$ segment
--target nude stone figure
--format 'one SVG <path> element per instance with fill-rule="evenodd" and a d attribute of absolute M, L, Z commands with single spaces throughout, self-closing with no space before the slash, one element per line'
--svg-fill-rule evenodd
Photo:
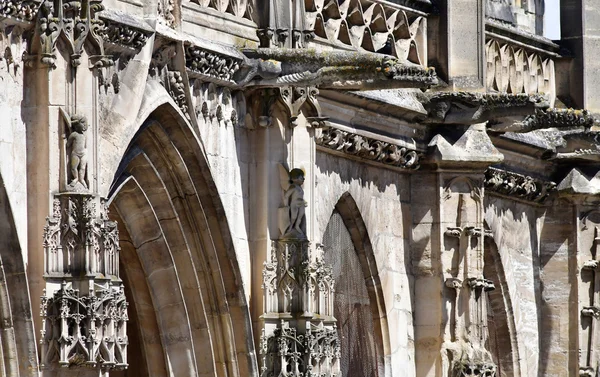
<path fill-rule="evenodd" d="M 284 235 L 284 238 L 306 238 L 304 227 L 305 227 L 305 207 L 308 205 L 304 199 L 304 191 L 302 187 L 305 180 L 304 172 L 300 169 L 291 169 L 289 176 L 290 187 L 284 192 L 284 201 L 289 210 L 289 225 Z"/>
<path fill-rule="evenodd" d="M 68 185 L 71 187 L 75 187 L 79 183 L 87 190 L 87 184 L 85 178 L 88 160 L 87 159 L 87 139 L 86 132 L 88 127 L 87 120 L 84 116 L 78 115 L 73 115 L 71 118 L 71 126 L 72 130 L 67 141 L 67 150 L 70 151 L 70 158 L 69 165 L 72 178 Z"/>

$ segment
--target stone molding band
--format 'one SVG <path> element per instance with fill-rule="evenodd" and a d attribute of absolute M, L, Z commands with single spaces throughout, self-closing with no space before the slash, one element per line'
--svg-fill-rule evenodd
<path fill-rule="evenodd" d="M 411 170 L 415 170 L 419 169 L 423 153 L 406 147 L 352 133 L 331 127 L 324 127 L 320 129 L 320 134 L 315 139 L 317 145 L 322 147 L 387 165 Z"/>
<path fill-rule="evenodd" d="M 484 183 L 487 190 L 500 194 L 538 203 L 544 202 L 552 192 L 556 190 L 556 183 L 534 178 L 520 174 L 496 168 L 490 167 L 485 173 L 485 178 Z"/>

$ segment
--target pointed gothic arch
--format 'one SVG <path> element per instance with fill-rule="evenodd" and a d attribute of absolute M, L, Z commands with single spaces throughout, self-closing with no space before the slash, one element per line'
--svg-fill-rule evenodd
<path fill-rule="evenodd" d="M 488 330 L 489 334 L 488 339 L 490 343 L 486 348 L 490 350 L 495 362 L 498 367 L 498 377 L 521 377 L 519 362 L 520 357 L 518 340 L 516 334 L 516 327 L 511 296 L 506 278 L 504 266 L 501 256 L 498 251 L 498 247 L 492 237 L 485 237 L 484 244 L 484 276 L 494 282 L 495 289 L 487 293 L 489 305 L 488 316 Z M 484 221 L 486 231 L 490 229 Z"/>
<path fill-rule="evenodd" d="M 250 319 L 240 273 L 224 212 L 200 142 L 180 113 L 170 104 L 162 104 L 151 113 L 131 141 L 116 172 L 110 198 L 111 217 L 119 223 L 122 277 L 127 288 L 133 336 L 139 338 L 140 349 L 129 352 L 139 352 L 143 361 L 129 369 L 124 375 L 175 376 L 248 376 L 257 375 Z"/>
<path fill-rule="evenodd" d="M 374 254 L 365 223 L 352 196 L 347 192 L 341 196 L 336 205 L 323 236 L 323 241 L 325 248 L 325 263 L 333 266 L 334 279 L 336 279 L 334 309 L 342 344 L 342 377 L 352 377 L 347 373 L 348 369 L 367 377 L 378 377 L 391 373 L 388 358 L 391 353 L 388 334 L 388 324 L 382 287 Z M 358 347 L 356 343 L 351 346 L 344 345 L 344 340 L 353 343 L 350 332 L 354 333 L 356 340 L 364 340 L 363 348 Z M 360 279 L 356 279 L 358 274 L 362 275 L 364 284 L 360 284 Z M 339 312 L 345 308 L 350 310 L 346 315 Z M 364 336 L 366 339 L 357 339 Z"/>
<path fill-rule="evenodd" d="M 30 296 L 21 246 L 18 237 L 11 207 L 2 176 L 0 174 L 0 320 L 0 375 L 13 376 L 38 376 L 37 344 L 33 325 Z"/>

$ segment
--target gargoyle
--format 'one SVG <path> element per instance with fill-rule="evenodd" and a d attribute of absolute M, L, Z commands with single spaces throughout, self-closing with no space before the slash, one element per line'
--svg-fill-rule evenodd
<path fill-rule="evenodd" d="M 429 114 L 428 123 L 449 124 L 459 124 L 468 125 L 482 123 L 492 119 L 497 124 L 512 123 L 528 115 L 534 114 L 536 110 L 548 108 L 549 104 L 544 97 L 537 95 L 489 94 L 465 92 L 443 92 L 424 97 L 423 103 Z"/>
<path fill-rule="evenodd" d="M 261 48 L 243 51 L 247 58 L 244 63 L 244 67 L 235 74 L 234 81 L 241 86 L 275 87 L 290 86 L 309 86 L 321 88 L 337 88 L 351 90 L 366 90 L 400 88 L 427 88 L 438 83 L 434 68 L 426 68 L 419 65 L 380 54 L 339 51 L 319 52 L 309 49 L 277 49 Z"/>

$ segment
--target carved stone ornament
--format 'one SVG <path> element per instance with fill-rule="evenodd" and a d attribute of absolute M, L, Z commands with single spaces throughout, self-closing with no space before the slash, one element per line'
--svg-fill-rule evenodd
<path fill-rule="evenodd" d="M 516 116 L 525 116 L 534 114 L 537 109 L 547 109 L 549 104 L 545 97 L 538 95 L 461 92 L 440 92 L 425 96 L 423 103 L 428 112 L 429 118 L 427 122 L 432 123 L 470 125 L 484 122 L 491 120 L 498 122 L 505 118 L 512 118 Z"/>
<path fill-rule="evenodd" d="M 88 191 L 87 166 L 88 166 L 87 133 L 88 123 L 86 117 L 78 114 L 70 116 L 70 131 L 66 145 L 69 162 L 69 178 L 67 190 L 71 192 L 84 192 Z"/>
<path fill-rule="evenodd" d="M 105 31 L 102 36 L 105 42 L 118 47 L 123 50 L 127 50 L 131 52 L 136 53 L 145 45 L 148 39 L 152 34 L 152 32 L 135 27 L 127 24 L 114 21 L 106 18 L 101 18 L 105 26 Z"/>
<path fill-rule="evenodd" d="M 591 317 L 596 318 L 596 319 L 600 317 L 600 308 L 599 308 L 595 306 L 589 306 L 582 308 L 581 313 L 582 316 L 587 317 Z"/>
<path fill-rule="evenodd" d="M 64 283 L 51 297 L 42 296 L 41 309 L 43 323 L 41 333 L 41 368 L 46 369 L 55 366 L 54 362 L 58 359 L 58 367 L 82 367 L 120 370 L 127 368 L 127 352 L 128 338 L 126 334 L 126 325 L 128 320 L 127 305 L 122 286 L 115 288 L 95 291 L 91 289 L 89 294 L 83 295 L 78 290 L 70 288 L 69 284 Z"/>
<path fill-rule="evenodd" d="M 582 377 L 595 377 L 596 375 L 595 369 L 594 368 L 589 366 L 584 366 L 586 367 L 580 367 L 579 370 L 579 376 Z"/>
<path fill-rule="evenodd" d="M 43 319 L 41 349 L 42 368 L 83 366 L 102 369 L 127 368 L 127 349 L 128 339 L 126 334 L 127 304 L 119 274 L 119 237 L 116 223 L 108 218 L 106 203 L 94 195 L 70 193 L 55 195 L 52 214 L 48 217 L 43 236 L 44 256 L 44 278 L 47 283 L 60 283 L 60 287 L 42 296 L 41 313 Z"/>
<path fill-rule="evenodd" d="M 319 52 L 309 49 L 280 49 L 263 48 L 242 50 L 248 58 L 234 80 L 241 85 L 274 87 L 289 86 L 309 86 L 323 88 L 358 90 L 366 90 L 400 88 L 427 88 L 438 83 L 438 79 L 433 68 L 428 68 L 406 61 L 379 54 L 360 52 L 337 51 Z"/>
<path fill-rule="evenodd" d="M 206 8 L 210 8 L 220 12 L 230 14 L 238 18 L 242 18 L 252 20 L 252 14 L 253 10 L 252 4 L 255 2 L 251 0 L 220 0 L 216 1 L 212 0 L 192 0 L 192 2 L 197 4 L 201 7 Z"/>
<path fill-rule="evenodd" d="M 333 315 L 334 283 L 331 268 L 323 263 L 323 250 L 318 247 L 312 249 L 307 241 L 280 240 L 273 242 L 270 255 L 264 264 L 263 273 L 264 314 L 261 318 L 264 324 L 259 350 L 261 357 L 261 376 L 265 377 L 285 375 L 290 377 L 325 376 L 339 376 L 340 345 Z"/>
<path fill-rule="evenodd" d="M 27 21 L 33 21 L 41 4 L 41 1 L 27 0 L 0 0 L 0 17 L 6 17 L 13 18 L 18 20 Z"/>
<path fill-rule="evenodd" d="M 512 172 L 495 168 L 489 168 L 485 173 L 485 186 L 487 190 L 503 195 L 514 197 L 521 199 L 540 203 L 545 201 L 552 192 L 556 191 L 557 184 L 550 181 L 546 181 L 538 179 Z"/>
<path fill-rule="evenodd" d="M 40 55 L 42 63 L 54 68 L 56 57 L 56 45 L 59 35 L 64 34 L 70 53 L 72 67 L 77 67 L 82 63 L 80 58 L 86 41 L 94 47 L 99 56 L 104 56 L 103 42 L 105 27 L 103 21 L 98 19 L 97 13 L 103 10 L 102 0 L 87 0 L 77 1 L 55 0 L 45 0 L 41 4 L 38 14 L 36 33 L 38 43 L 32 44 L 32 53 Z M 97 63 L 107 66 L 113 64 L 112 60 L 107 57 Z"/>
<path fill-rule="evenodd" d="M 305 208 L 308 204 L 304 199 L 304 191 L 302 187 L 305 179 L 305 174 L 303 170 L 296 168 L 288 171 L 283 165 L 279 164 L 280 183 L 283 191 L 283 206 L 279 208 L 279 227 L 281 234 L 280 239 L 291 239 L 306 240 L 306 223 Z"/>
<path fill-rule="evenodd" d="M 419 13 L 414 13 L 404 7 L 399 7 L 397 3 L 409 4 L 419 8 L 430 9 L 432 4 L 428 1 L 397 1 L 393 2 L 376 0 L 340 2 L 333 0 L 313 1 L 306 2 L 306 25 L 308 29 L 313 30 L 316 36 L 324 39 L 334 44 L 356 49 L 387 54 L 418 64 L 426 64 L 427 30 L 427 19 Z"/>
<path fill-rule="evenodd" d="M 522 44 L 512 43 L 496 38 L 489 38 L 489 31 L 486 45 L 486 57 L 487 63 L 486 86 L 489 91 L 495 91 L 503 93 L 524 94 L 546 94 L 552 107 L 556 96 L 555 89 L 555 67 L 554 60 L 547 54 L 542 54 L 536 51 L 524 48 Z M 506 25 L 488 20 L 486 29 L 501 28 L 505 30 Z"/>
<path fill-rule="evenodd" d="M 387 165 L 408 169 L 415 170 L 420 167 L 420 161 L 422 157 L 422 153 L 402 146 L 366 137 L 331 127 L 323 127 L 315 140 L 317 145 L 322 147 Z"/>
<path fill-rule="evenodd" d="M 241 59 L 211 51 L 192 45 L 185 45 L 185 52 L 186 67 L 188 70 L 190 77 L 199 78 L 203 78 L 207 81 L 213 81 L 231 85 L 234 84 L 233 78 L 240 68 L 242 63 Z"/>
<path fill-rule="evenodd" d="M 573 128 L 582 127 L 587 130 L 598 124 L 598 120 L 586 110 L 563 109 L 549 108 L 547 109 L 539 109 L 533 114 L 526 117 L 523 121 L 510 124 L 492 124 L 488 125 L 488 130 L 495 132 L 511 132 L 524 133 L 539 129 L 554 128 Z"/>

